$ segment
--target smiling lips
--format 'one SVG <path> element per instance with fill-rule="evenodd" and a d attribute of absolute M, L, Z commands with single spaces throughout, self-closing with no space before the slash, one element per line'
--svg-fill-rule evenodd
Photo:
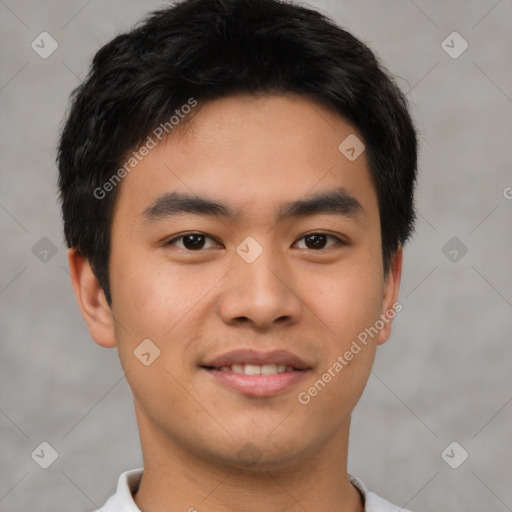
<path fill-rule="evenodd" d="M 283 373 L 287 371 L 293 371 L 294 367 L 290 365 L 278 364 L 266 364 L 262 365 L 246 364 L 234 364 L 230 366 L 222 366 L 218 369 L 223 372 L 227 372 L 231 371 L 238 374 L 251 375 L 274 375 L 279 373 Z"/>
<path fill-rule="evenodd" d="M 254 396 L 272 396 L 284 391 L 292 386 L 304 377 L 311 367 L 301 359 L 290 352 L 282 350 L 262 353 L 252 350 L 239 350 L 227 353 L 211 360 L 200 366 L 206 371 L 219 383 L 243 394 Z"/>

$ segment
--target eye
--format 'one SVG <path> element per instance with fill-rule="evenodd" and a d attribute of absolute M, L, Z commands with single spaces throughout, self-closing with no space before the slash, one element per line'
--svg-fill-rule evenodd
<path fill-rule="evenodd" d="M 185 250 L 194 251 L 199 251 L 206 248 L 218 246 L 218 245 L 214 239 L 204 234 L 200 233 L 187 233 L 175 237 L 169 240 L 165 244 L 166 246 L 173 245 Z M 207 240 L 213 242 L 213 245 L 208 246 Z"/>
<path fill-rule="evenodd" d="M 303 248 L 315 250 L 320 250 L 328 248 L 337 245 L 346 245 L 344 241 L 337 237 L 336 236 L 323 233 L 311 233 L 306 235 L 299 239 L 305 241 L 305 247 L 298 247 Z M 327 246 L 329 239 L 335 242 L 328 246 Z"/>

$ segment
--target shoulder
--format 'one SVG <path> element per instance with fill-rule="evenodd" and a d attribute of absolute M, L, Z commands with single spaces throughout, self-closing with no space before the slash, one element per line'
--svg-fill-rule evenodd
<path fill-rule="evenodd" d="M 374 493 L 369 491 L 363 482 L 359 479 L 353 476 L 349 475 L 350 481 L 359 491 L 364 498 L 365 508 L 365 512 L 411 512 L 403 508 L 392 504 Z"/>
<path fill-rule="evenodd" d="M 140 512 L 133 499 L 133 495 L 138 488 L 143 471 L 143 469 L 139 468 L 122 473 L 119 478 L 116 493 L 108 499 L 104 506 L 93 512 Z"/>

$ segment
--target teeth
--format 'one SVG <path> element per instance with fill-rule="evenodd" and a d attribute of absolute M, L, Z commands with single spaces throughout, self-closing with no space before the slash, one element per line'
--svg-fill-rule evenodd
<path fill-rule="evenodd" d="M 244 365 L 239 364 L 235 364 L 231 366 L 231 369 L 234 373 L 243 374 L 245 373 L 244 366 Z"/>
<path fill-rule="evenodd" d="M 259 372 L 263 375 L 273 375 L 278 373 L 278 369 L 277 365 L 273 364 L 267 364 L 269 365 L 265 365 L 261 366 L 261 371 Z"/>
<path fill-rule="evenodd" d="M 262 373 L 262 369 L 263 367 L 256 365 L 246 364 L 245 367 L 245 374 L 248 375 L 259 375 Z"/>
<path fill-rule="evenodd" d="M 238 374 L 253 375 L 274 375 L 280 373 L 289 372 L 293 371 L 293 365 L 285 365 L 267 364 L 263 365 L 243 364 L 234 364 L 230 366 L 224 366 L 220 367 L 220 371 L 226 372 L 231 371 Z"/>

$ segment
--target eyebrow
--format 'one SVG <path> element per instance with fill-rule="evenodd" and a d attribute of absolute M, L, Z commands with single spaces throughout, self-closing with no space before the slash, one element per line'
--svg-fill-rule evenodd
<path fill-rule="evenodd" d="M 300 218 L 320 214 L 333 214 L 351 218 L 364 217 L 364 210 L 360 202 L 343 188 L 338 188 L 333 190 L 322 192 L 297 200 L 287 202 L 281 205 L 277 212 L 276 218 L 277 222 L 294 218 Z M 203 197 L 175 191 L 163 194 L 159 197 L 143 211 L 142 215 L 146 221 L 156 221 L 184 214 L 191 214 L 214 217 L 219 216 L 231 219 L 242 216 L 240 212 L 226 204 Z"/>

